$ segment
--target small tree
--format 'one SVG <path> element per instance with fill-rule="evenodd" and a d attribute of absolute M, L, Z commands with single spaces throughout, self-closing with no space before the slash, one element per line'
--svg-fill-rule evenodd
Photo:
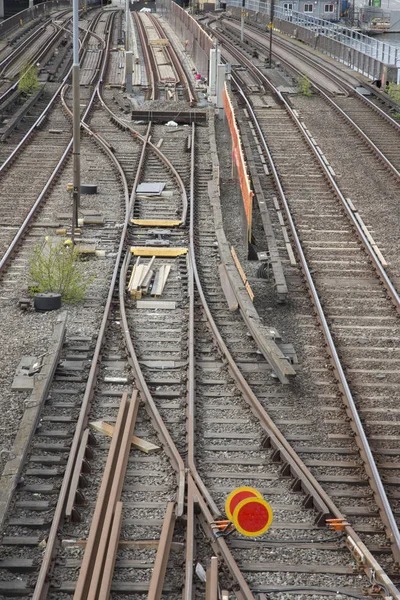
<path fill-rule="evenodd" d="M 312 94 L 311 89 L 311 85 L 310 81 L 307 76 L 304 76 L 300 78 L 299 83 L 299 91 L 305 96 L 311 96 Z"/>
<path fill-rule="evenodd" d="M 400 85 L 392 82 L 388 84 L 387 94 L 398 104 L 400 105 Z"/>
<path fill-rule="evenodd" d="M 19 90 L 26 95 L 30 95 L 39 89 L 38 75 L 36 66 L 32 64 L 26 63 L 23 67 L 20 74 L 20 79 L 18 87 Z"/>
<path fill-rule="evenodd" d="M 34 248 L 32 257 L 30 263 L 29 278 L 32 289 L 30 293 L 45 293 L 49 292 L 60 293 L 64 302 L 77 302 L 83 300 L 87 290 L 94 277 L 88 275 L 86 267 L 81 261 L 79 253 L 77 249 L 70 246 L 63 245 L 59 240 L 51 240 L 47 237 L 44 244 L 39 244 Z"/>

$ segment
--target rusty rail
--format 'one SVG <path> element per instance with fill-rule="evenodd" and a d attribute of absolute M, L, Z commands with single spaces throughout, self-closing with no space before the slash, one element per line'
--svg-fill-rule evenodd
<path fill-rule="evenodd" d="M 345 93 L 349 92 L 385 120 L 398 132 L 400 131 L 400 124 L 398 123 L 377 106 L 338 75 L 316 61 L 310 56 L 280 39 L 281 38 L 275 37 L 275 44 L 286 49 L 290 46 L 289 52 L 300 58 L 303 61 L 311 65 L 315 69 L 329 78 L 334 82 L 342 87 Z M 357 124 L 335 101 L 336 100 L 320 88 L 315 82 L 311 81 L 312 87 L 320 94 L 323 99 L 335 109 L 335 111 L 343 117 L 370 148 L 377 157 L 384 165 L 394 175 L 396 179 L 400 180 L 400 173 L 399 171 L 361 128 Z M 279 55 L 275 56 L 297 75 L 303 76 L 303 73 L 286 59 Z M 245 34 L 253 44 L 266 50 L 267 46 Z"/>
<path fill-rule="evenodd" d="M 218 557 L 212 557 L 210 562 L 210 566 L 207 570 L 206 577 L 206 600 L 218 600 L 219 593 L 218 588 Z"/>
<path fill-rule="evenodd" d="M 72 150 L 73 140 L 71 138 L 62 156 L 50 176 L 46 184 L 26 216 L 21 226 L 0 261 L 0 274 L 4 271 L 9 261 L 25 234 L 37 210 L 49 191 L 60 171 L 63 167 Z M 47 106 L 8 158 L 0 168 L 0 174 L 10 167 L 15 157 L 29 141 L 35 131 L 41 124 L 44 120 L 64 87 L 71 73 L 71 68 L 63 81 L 60 85 Z M 90 27 L 85 36 L 85 40 L 91 34 Z M 88 114 L 88 110 L 81 119 L 84 120 Z M 100 16 L 90 25 L 94 26 Z M 95 97 L 93 93 L 92 99 Z"/>
<path fill-rule="evenodd" d="M 101 323 L 87 383 L 82 401 L 81 410 L 78 418 L 61 488 L 48 538 L 45 552 L 32 599 L 37 600 L 44 600 L 49 582 L 48 578 L 53 564 L 53 558 L 56 552 L 58 540 L 58 532 L 64 513 L 64 508 L 68 493 L 77 455 L 80 445 L 82 436 L 84 432 L 98 374 L 98 364 L 108 322 L 108 318 L 113 300 L 114 291 L 119 274 L 119 269 L 123 251 L 129 219 L 129 195 L 128 186 L 123 169 L 106 142 L 98 135 L 94 136 L 92 131 L 87 127 L 88 134 L 93 136 L 93 140 L 99 144 L 114 164 L 120 175 L 124 190 L 125 204 L 125 217 L 116 258 L 105 307 Z M 101 82 L 104 71 L 105 63 L 99 77 Z M 92 97 L 98 94 L 99 82 Z M 91 103 L 85 112 L 84 119 L 90 109 Z"/>
<path fill-rule="evenodd" d="M 188 209 L 188 202 L 186 188 L 179 174 L 173 165 L 165 156 L 160 149 L 149 140 L 148 139 L 147 144 L 153 153 L 154 152 L 165 165 L 173 175 L 181 192 L 182 198 L 182 228 L 186 224 Z M 115 124 L 122 129 L 129 131 L 131 135 L 135 137 L 144 143 L 146 136 L 142 135 L 122 119 L 116 116 L 107 105 L 102 97 L 100 88 L 98 88 L 98 94 L 99 100 L 103 108 L 109 113 L 110 117 Z"/>
<path fill-rule="evenodd" d="M 145 403 L 146 408 L 152 420 L 152 422 L 160 438 L 166 453 L 170 458 L 177 475 L 178 490 L 177 494 L 176 515 L 178 517 L 182 516 L 184 512 L 185 486 L 185 466 L 181 457 L 169 433 L 153 399 L 140 367 L 140 364 L 135 351 L 132 340 L 132 336 L 133 332 L 130 332 L 126 313 L 125 302 L 125 284 L 130 255 L 127 253 L 121 269 L 119 284 L 119 304 L 121 315 L 122 328 L 126 346 L 129 356 L 129 362 L 135 374 L 136 384 Z"/>
<path fill-rule="evenodd" d="M 165 575 L 171 550 L 171 546 L 175 523 L 176 516 L 175 513 L 175 502 L 168 502 L 165 516 L 159 542 L 148 593 L 147 600 L 160 600 L 162 594 Z"/>
<path fill-rule="evenodd" d="M 114 516 L 122 490 L 139 403 L 135 389 L 129 403 L 127 393 L 123 394 L 103 475 L 87 541 L 84 555 L 74 595 L 74 600 L 93 600 L 97 598 L 104 574 L 105 581 L 104 586 L 108 586 L 110 579 L 110 567 L 114 564 L 115 551 L 119 544 L 114 534 L 119 533 L 122 507 L 118 507 L 117 520 L 113 526 Z M 108 571 L 104 569 L 106 555 L 109 549 L 109 543 L 111 556 L 108 562 Z M 113 529 L 114 538 L 110 535 Z"/>
<path fill-rule="evenodd" d="M 251 116 L 257 130 L 266 155 L 270 163 L 272 172 L 288 221 L 311 296 L 326 340 L 329 353 L 336 373 L 351 422 L 352 427 L 356 434 L 356 440 L 379 510 L 388 537 L 391 542 L 392 550 L 396 562 L 400 561 L 400 534 L 363 428 L 348 384 L 327 322 L 300 242 L 282 186 L 271 155 L 254 112 L 245 94 L 237 82 L 235 82 Z M 399 598 L 399 592 L 377 563 L 351 527 L 346 527 L 346 532 L 356 547 L 360 548 L 364 559 L 365 569 L 374 568 L 384 584 L 389 587 L 395 597 Z M 284 105 L 313 150 L 312 144 L 298 119 L 282 95 L 277 91 L 269 80 L 247 59 L 240 54 L 231 43 L 225 40 L 230 52 L 234 52 L 240 60 L 264 79 L 266 84 L 278 97 L 282 105 Z M 343 516 L 310 473 L 309 480 L 320 489 L 327 505 L 336 519 Z M 347 203 L 329 171 L 327 176 L 340 200 L 347 206 Z M 394 289 L 395 294 L 394 298 L 398 297 Z M 318 160 L 324 166 L 323 161 Z M 388 279 L 386 273 L 383 275 Z"/>
<path fill-rule="evenodd" d="M 185 87 L 187 99 L 190 105 L 190 106 L 194 106 L 197 101 L 196 95 L 191 84 L 183 66 L 182 65 L 173 46 L 169 45 L 167 48 L 168 53 L 181 82 Z M 151 14 L 147 15 L 155 26 L 160 35 L 167 37 L 163 28 L 155 16 Z"/>
<path fill-rule="evenodd" d="M 143 24 L 139 16 L 135 10 L 134 16 L 137 27 L 138 30 L 144 58 L 148 82 L 150 82 L 150 96 L 147 100 L 154 100 L 158 98 L 158 90 L 154 75 L 155 68 L 152 60 L 150 56 L 146 35 Z"/>

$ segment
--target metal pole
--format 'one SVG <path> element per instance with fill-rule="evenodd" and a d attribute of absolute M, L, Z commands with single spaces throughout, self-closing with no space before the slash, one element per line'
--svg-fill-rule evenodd
<path fill-rule="evenodd" d="M 269 25 L 270 33 L 269 56 L 269 64 L 271 68 L 272 66 L 272 46 L 273 30 L 274 10 L 274 0 L 269 0 L 271 1 L 270 12 L 270 21 Z"/>
<path fill-rule="evenodd" d="M 245 8 L 245 0 L 242 0 L 242 4 L 241 19 L 241 41 L 244 42 L 244 26 Z"/>
<path fill-rule="evenodd" d="M 129 0 L 126 0 L 126 30 L 125 35 L 126 33 L 125 44 L 125 48 L 127 52 L 129 49 L 129 31 L 130 27 L 129 22 L 130 18 L 129 9 Z"/>
<path fill-rule="evenodd" d="M 73 66 L 72 70 L 73 86 L 73 209 L 72 232 L 72 241 L 74 244 L 74 237 L 75 229 L 78 225 L 78 210 L 80 203 L 80 91 L 79 44 L 79 0 L 73 0 Z"/>

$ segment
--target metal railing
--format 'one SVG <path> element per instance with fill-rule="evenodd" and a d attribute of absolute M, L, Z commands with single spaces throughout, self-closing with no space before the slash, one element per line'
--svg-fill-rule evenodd
<path fill-rule="evenodd" d="M 28 8 L 0 22 L 0 39 L 5 37 L 9 33 L 28 22 L 48 14 L 56 10 L 68 8 L 72 7 L 71 0 L 50 0 L 33 6 L 32 8 Z M 100 0 L 97 1 L 100 5 Z"/>
<path fill-rule="evenodd" d="M 369 77 L 376 79 L 389 75 L 388 70 L 395 70 L 388 79 L 400 81 L 400 49 L 387 43 L 351 29 L 343 25 L 320 19 L 298 11 L 286 9 L 282 6 L 275 6 L 275 12 L 274 23 L 277 28 L 302 40 L 334 58 Z M 259 0 L 246 0 L 245 10 L 250 12 L 248 20 L 269 23 L 270 4 Z M 243 0 L 228 0 L 228 7 L 240 8 Z"/>
<path fill-rule="evenodd" d="M 50 1 L 39 4 L 24 10 L 6 19 L 0 23 L 0 39 L 8 33 L 12 31 L 23 24 L 23 25 L 30 21 L 50 13 L 54 10 L 71 7 L 71 3 L 70 0 L 50 0 Z"/>

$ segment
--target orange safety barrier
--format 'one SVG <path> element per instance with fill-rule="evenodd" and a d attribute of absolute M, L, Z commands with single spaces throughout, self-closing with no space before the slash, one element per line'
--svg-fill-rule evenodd
<path fill-rule="evenodd" d="M 252 223 L 252 205 L 254 193 L 251 190 L 249 177 L 247 171 L 247 166 L 245 160 L 241 142 L 240 135 L 236 122 L 235 116 L 231 100 L 225 83 L 223 94 L 223 103 L 229 126 L 232 140 L 232 152 L 238 172 L 244 207 L 248 228 L 248 239 L 250 242 Z"/>

